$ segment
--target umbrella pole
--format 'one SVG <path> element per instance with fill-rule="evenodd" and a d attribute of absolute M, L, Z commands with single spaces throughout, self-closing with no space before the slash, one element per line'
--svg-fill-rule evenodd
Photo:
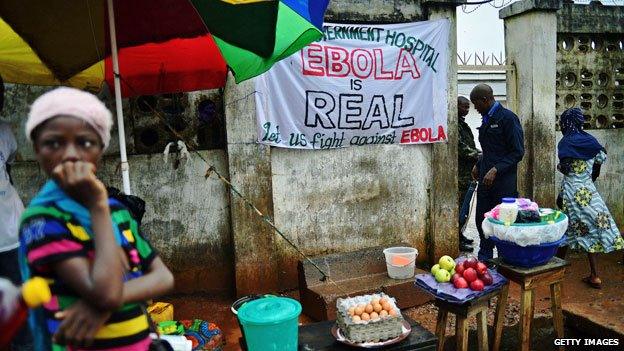
<path fill-rule="evenodd" d="M 120 150 L 123 187 L 124 193 L 130 195 L 131 193 L 129 173 L 129 165 L 127 159 L 126 143 L 125 136 L 124 123 L 120 82 L 117 45 L 116 40 L 115 24 L 113 4 L 113 0 L 107 0 L 109 19 L 109 26 L 111 45 L 111 52 L 113 68 L 115 100 Z"/>

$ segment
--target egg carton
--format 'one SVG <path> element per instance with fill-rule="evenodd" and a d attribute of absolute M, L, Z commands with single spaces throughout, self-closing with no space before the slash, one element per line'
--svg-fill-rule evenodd
<path fill-rule="evenodd" d="M 364 295 L 351 298 L 341 299 L 337 299 L 337 324 L 346 338 L 353 342 L 359 343 L 370 342 L 379 342 L 397 337 L 402 334 L 403 318 L 397 305 L 395 299 L 383 294 L 378 294 Z M 397 313 L 397 315 L 366 321 L 353 321 L 348 312 L 348 308 L 363 304 L 367 304 L 374 298 L 380 299 L 385 297 Z"/>

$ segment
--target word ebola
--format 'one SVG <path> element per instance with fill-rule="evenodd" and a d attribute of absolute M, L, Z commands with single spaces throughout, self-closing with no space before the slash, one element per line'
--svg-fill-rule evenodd
<path fill-rule="evenodd" d="M 420 143 L 424 143 L 442 141 L 446 140 L 446 136 L 443 125 L 439 125 L 437 129 L 437 134 L 434 134 L 432 128 L 416 128 L 409 130 L 404 130 L 402 131 L 400 143 L 403 144 Z"/>
<path fill-rule="evenodd" d="M 323 46 L 316 44 L 311 44 L 300 51 L 302 56 L 302 75 L 307 76 L 352 77 L 363 79 L 372 78 L 376 80 L 400 80 L 405 77 L 413 79 L 418 79 L 421 75 L 414 56 L 410 51 L 403 49 L 399 51 L 395 66 L 390 69 L 386 68 L 384 64 L 384 51 L 381 49 L 363 49 L 361 48 L 350 50 L 341 47 L 329 46 Z M 386 60 L 387 63 L 392 60 Z"/>

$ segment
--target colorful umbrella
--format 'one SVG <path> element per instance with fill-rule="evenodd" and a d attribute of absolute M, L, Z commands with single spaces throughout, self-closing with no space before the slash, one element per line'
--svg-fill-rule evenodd
<path fill-rule="evenodd" d="M 219 75 L 223 57 L 233 72 L 237 82 L 254 77 L 266 71 L 277 61 L 288 56 L 322 36 L 322 19 L 329 0 L 132 0 L 2 0 L 0 4 L 0 16 L 33 50 L 25 55 L 34 67 L 21 74 L 15 72 L 15 67 L 4 63 L 5 55 L 0 55 L 0 74 L 7 77 L 5 81 L 12 83 L 47 84 L 56 83 L 92 86 L 98 70 L 111 73 L 105 75 L 113 78 L 120 140 L 121 167 L 125 192 L 131 194 L 121 104 L 122 92 L 118 62 L 118 44 L 129 63 L 146 52 L 151 52 L 150 57 L 169 57 L 172 51 L 203 37 L 208 46 L 214 40 L 222 56 L 217 55 L 209 47 L 203 60 L 211 60 Z M 164 63 L 151 65 L 136 63 L 132 67 L 159 69 L 139 76 L 138 82 L 155 81 L 147 91 L 152 94 L 195 89 L 206 81 L 200 79 L 198 84 L 164 84 Z M 48 76 L 32 56 L 33 51 L 52 74 Z M 110 61 L 103 70 L 100 61 L 110 54 Z M 129 89 L 139 94 L 145 93 L 129 84 Z M 185 51 L 186 61 L 194 61 L 187 56 Z M 125 95 L 134 94 L 125 89 Z"/>
<path fill-rule="evenodd" d="M 209 34 L 194 38 L 174 39 L 161 43 L 149 44 L 119 49 L 121 85 L 121 97 L 131 97 L 141 95 L 150 95 L 218 88 L 224 86 L 227 72 L 225 64 L 214 41 Z M 0 75 L 8 82 L 35 85 L 61 85 L 47 66 L 43 63 L 26 42 L 13 31 L 5 22 L 0 19 Z M 112 60 L 110 56 L 72 77 L 63 84 L 94 92 L 100 91 L 105 81 L 110 88 L 114 83 L 114 76 L 112 66 Z"/>
<path fill-rule="evenodd" d="M 297 51 L 309 43 L 321 37 L 322 19 L 329 0 L 285 0 L 279 1 L 255 0 L 112 0 L 115 16 L 116 42 L 119 48 L 131 47 L 147 43 L 159 43 L 176 38 L 192 38 L 204 35 L 212 35 L 223 57 L 234 73 L 237 82 L 253 77 L 267 70 L 277 61 Z M 111 54 L 110 29 L 105 0 L 2 0 L 0 4 L 0 16 L 34 51 L 57 79 L 64 82 Z M 212 60 L 215 56 L 205 57 Z"/>

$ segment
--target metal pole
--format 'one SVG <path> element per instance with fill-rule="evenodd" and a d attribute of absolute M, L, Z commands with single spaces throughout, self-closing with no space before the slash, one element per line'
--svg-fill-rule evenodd
<path fill-rule="evenodd" d="M 113 0 L 107 0 L 111 46 L 111 52 L 113 68 L 114 84 L 115 100 L 118 129 L 121 162 L 121 166 L 123 186 L 124 193 L 130 195 L 131 193 L 129 173 L 129 165 L 127 159 L 126 142 L 125 138 L 124 123 L 120 82 L 119 73 L 118 55 L 116 39 L 115 24 L 113 4 Z"/>

